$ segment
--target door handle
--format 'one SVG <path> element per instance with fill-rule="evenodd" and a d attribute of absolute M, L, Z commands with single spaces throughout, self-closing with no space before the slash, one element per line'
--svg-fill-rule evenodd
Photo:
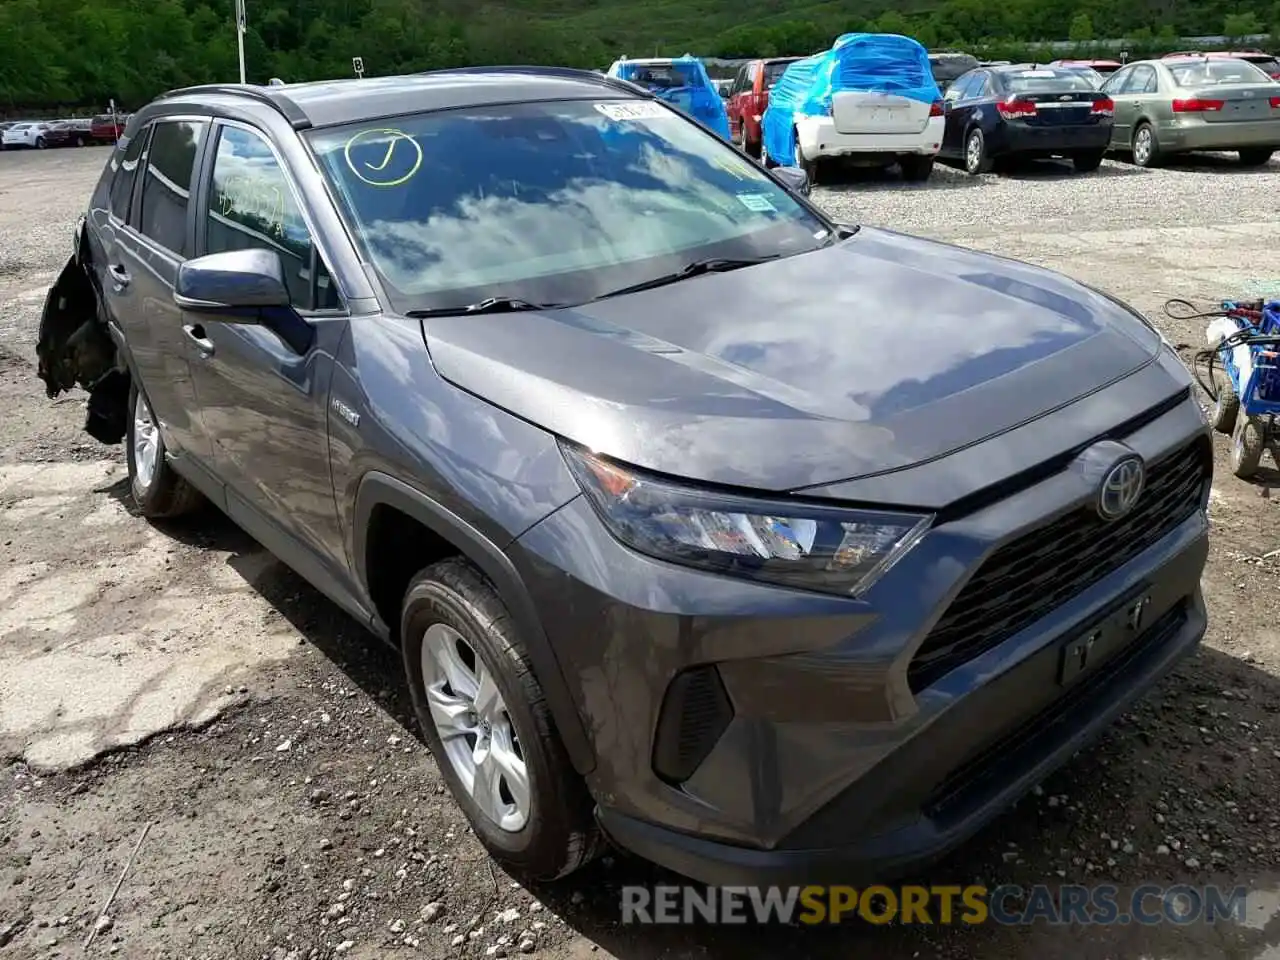
<path fill-rule="evenodd" d="M 130 274 L 123 266 L 117 265 L 109 265 L 107 271 L 114 283 L 119 287 L 124 287 L 128 286 L 131 280 Z"/>
<path fill-rule="evenodd" d="M 183 331 L 186 336 L 204 356 L 211 356 L 215 351 L 215 347 L 212 341 L 206 337 L 204 328 L 199 324 L 192 325 L 183 325 Z"/>

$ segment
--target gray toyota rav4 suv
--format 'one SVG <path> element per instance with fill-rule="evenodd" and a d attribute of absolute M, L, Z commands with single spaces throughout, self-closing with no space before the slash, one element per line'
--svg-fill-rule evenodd
<path fill-rule="evenodd" d="M 100 441 L 125 444 L 133 494 L 143 516 L 172 517 L 211 501 L 379 637 L 399 647 L 423 734 L 454 796 L 493 856 L 527 877 L 560 877 L 586 862 L 604 839 L 709 884 L 886 878 L 937 856 L 976 830 L 1093 737 L 1202 638 L 1210 436 L 1180 359 L 1139 314 L 1106 295 L 1043 269 L 885 230 L 834 223 L 809 202 L 798 170 L 765 170 L 669 106 L 627 83 L 568 69 L 476 68 L 412 76 L 285 85 L 196 87 L 167 93 L 133 116 L 93 194 L 67 266 L 47 299 L 38 354 L 50 395 L 80 384 L 89 391 L 86 429 Z"/>

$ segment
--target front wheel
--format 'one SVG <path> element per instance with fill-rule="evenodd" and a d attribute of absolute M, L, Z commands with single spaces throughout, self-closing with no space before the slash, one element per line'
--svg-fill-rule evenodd
<path fill-rule="evenodd" d="M 1270 149 L 1247 149 L 1239 151 L 1239 162 L 1242 166 L 1249 167 L 1255 167 L 1262 166 L 1268 163 L 1273 155 L 1274 151 Z"/>
<path fill-rule="evenodd" d="M 1234 384 L 1229 373 L 1220 367 L 1215 367 L 1211 378 L 1217 395 L 1209 414 L 1210 425 L 1214 430 L 1227 435 L 1232 435 L 1236 424 L 1240 403 Z"/>
<path fill-rule="evenodd" d="M 129 391 L 129 407 L 131 414 L 126 427 L 127 462 L 131 493 L 140 513 L 149 519 L 172 518 L 193 512 L 203 504 L 202 495 L 183 478 L 176 473 L 166 459 L 165 444 L 147 397 L 135 381 Z"/>
<path fill-rule="evenodd" d="M 1149 168 L 1158 166 L 1162 158 L 1162 154 L 1153 128 L 1148 122 L 1142 122 L 1135 128 L 1131 143 L 1131 153 L 1134 164 L 1140 167 Z"/>
<path fill-rule="evenodd" d="M 1076 172 L 1085 173 L 1096 171 L 1100 166 L 1104 157 L 1104 151 L 1095 151 L 1097 152 L 1079 153 L 1072 156 L 1072 161 Z"/>
<path fill-rule="evenodd" d="M 78 149 L 85 146 L 85 141 L 83 137 L 78 136 L 75 141 L 75 145 Z"/>
<path fill-rule="evenodd" d="M 426 568 L 411 580 L 403 602 L 401 626 L 403 662 L 419 726 L 452 794 L 487 851 L 507 869 L 533 879 L 552 880 L 573 872 L 593 859 L 601 842 L 588 791 L 568 759 L 510 613 L 490 583 L 464 559 L 449 559 Z"/>
<path fill-rule="evenodd" d="M 908 182 L 923 182 L 928 180 L 934 167 L 935 157 L 931 155 L 927 156 L 919 155 L 907 155 L 899 158 L 899 166 L 904 180 Z"/>
<path fill-rule="evenodd" d="M 46 148 L 46 140 L 42 137 L 38 137 L 35 142 L 35 147 L 42 150 Z"/>

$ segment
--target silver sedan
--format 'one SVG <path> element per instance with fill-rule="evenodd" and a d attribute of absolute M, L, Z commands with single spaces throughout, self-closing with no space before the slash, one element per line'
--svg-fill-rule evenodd
<path fill-rule="evenodd" d="M 1112 149 L 1130 153 L 1138 166 L 1154 166 L 1169 155 L 1194 151 L 1237 151 L 1242 164 L 1255 167 L 1266 163 L 1280 146 L 1280 85 L 1255 66 L 1240 59 L 1190 56 L 1183 58 L 1134 62 L 1113 74 L 1101 88 L 1115 103 Z"/>

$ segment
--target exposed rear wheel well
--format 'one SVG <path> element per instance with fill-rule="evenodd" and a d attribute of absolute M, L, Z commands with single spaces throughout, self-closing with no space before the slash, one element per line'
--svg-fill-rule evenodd
<path fill-rule="evenodd" d="M 421 570 L 438 561 L 461 554 L 458 547 L 399 509 L 385 504 L 379 504 L 371 511 L 365 544 L 365 567 L 370 596 L 379 618 L 389 627 L 392 641 L 399 644 L 401 606 L 410 580 Z"/>

